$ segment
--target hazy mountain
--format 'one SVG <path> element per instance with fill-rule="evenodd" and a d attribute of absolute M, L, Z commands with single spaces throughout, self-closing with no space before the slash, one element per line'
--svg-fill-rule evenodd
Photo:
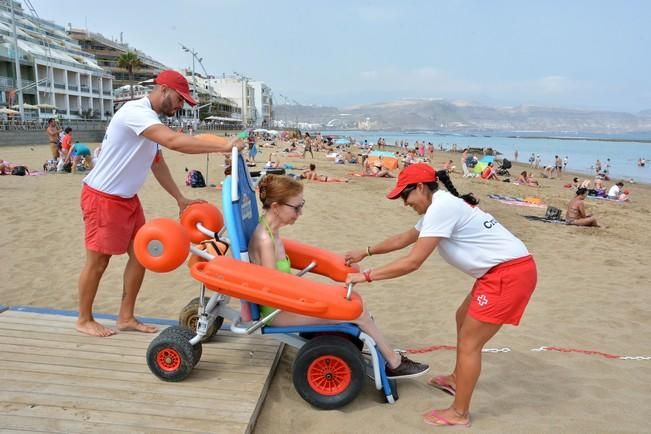
<path fill-rule="evenodd" d="M 404 99 L 390 102 L 352 106 L 345 108 L 293 105 L 275 105 L 274 119 L 294 123 L 312 123 L 319 124 L 323 127 L 398 130 L 432 130 L 521 131 L 615 133 L 651 131 L 651 109 L 634 114 L 622 112 L 583 110 L 529 106 L 501 107 L 490 107 L 463 101 L 451 101 L 440 99 Z"/>

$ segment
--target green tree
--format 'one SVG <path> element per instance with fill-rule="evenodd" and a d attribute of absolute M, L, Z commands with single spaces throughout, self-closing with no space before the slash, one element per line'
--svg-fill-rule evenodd
<path fill-rule="evenodd" d="M 128 52 L 121 55 L 118 59 L 118 66 L 127 70 L 129 78 L 130 92 L 130 96 L 133 101 L 134 97 L 133 88 L 134 77 L 133 70 L 138 68 L 142 65 L 136 53 L 128 51 Z"/>

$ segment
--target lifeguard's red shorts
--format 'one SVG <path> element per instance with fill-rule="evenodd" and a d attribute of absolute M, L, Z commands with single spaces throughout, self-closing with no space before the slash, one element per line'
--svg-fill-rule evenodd
<path fill-rule="evenodd" d="M 116 255 L 126 253 L 130 243 L 138 230 L 145 222 L 144 213 L 139 199 L 136 195 L 128 199 L 98 191 L 84 184 L 81 195 L 81 206 L 85 228 L 85 245 L 87 249 L 105 254 Z"/>
<path fill-rule="evenodd" d="M 505 262 L 492 268 L 483 276 L 475 281 L 472 291 L 468 314 L 477 320 L 495 324 L 509 324 L 518 325 L 537 283 L 537 267 L 531 255 Z"/>

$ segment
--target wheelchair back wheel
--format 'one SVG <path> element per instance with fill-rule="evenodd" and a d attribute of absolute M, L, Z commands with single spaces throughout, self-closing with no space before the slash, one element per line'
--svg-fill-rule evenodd
<path fill-rule="evenodd" d="M 198 296 L 189 302 L 181 311 L 179 315 L 179 325 L 196 333 L 198 318 L 199 320 L 199 313 L 200 301 Z M 205 336 L 203 337 L 202 342 L 206 342 L 213 338 L 217 333 L 224 321 L 224 317 L 217 317 L 214 323 L 209 327 Z M 208 297 L 204 297 L 204 303 L 207 304 L 209 299 Z"/>
<path fill-rule="evenodd" d="M 297 391 L 305 401 L 320 409 L 336 409 L 344 406 L 353 401 L 361 391 L 365 377 L 364 361 L 361 353 L 350 340 L 337 336 L 326 335 L 313 338 L 300 349 L 293 366 L 293 382 Z"/>

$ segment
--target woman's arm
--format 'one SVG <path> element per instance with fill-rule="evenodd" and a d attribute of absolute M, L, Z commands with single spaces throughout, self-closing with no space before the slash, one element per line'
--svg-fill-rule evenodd
<path fill-rule="evenodd" d="M 377 244 L 370 245 L 365 249 L 350 251 L 345 254 L 345 261 L 347 265 L 359 262 L 366 257 L 370 255 L 383 254 L 402 249 L 414 243 L 418 240 L 419 232 L 413 227 L 402 233 L 393 236 Z"/>
<path fill-rule="evenodd" d="M 273 242 L 270 237 L 266 234 L 264 230 L 261 231 L 257 229 L 254 233 L 250 244 L 251 250 L 249 253 L 252 260 L 252 262 L 267 268 L 275 269 L 277 260 L 275 247 Z"/>
<path fill-rule="evenodd" d="M 381 280 L 389 279 L 405 275 L 417 270 L 431 254 L 439 244 L 440 237 L 425 237 L 418 238 L 413 248 L 408 255 L 377 268 L 367 270 L 362 273 L 352 273 L 347 276 L 346 283 L 358 283 L 366 281 Z"/>

